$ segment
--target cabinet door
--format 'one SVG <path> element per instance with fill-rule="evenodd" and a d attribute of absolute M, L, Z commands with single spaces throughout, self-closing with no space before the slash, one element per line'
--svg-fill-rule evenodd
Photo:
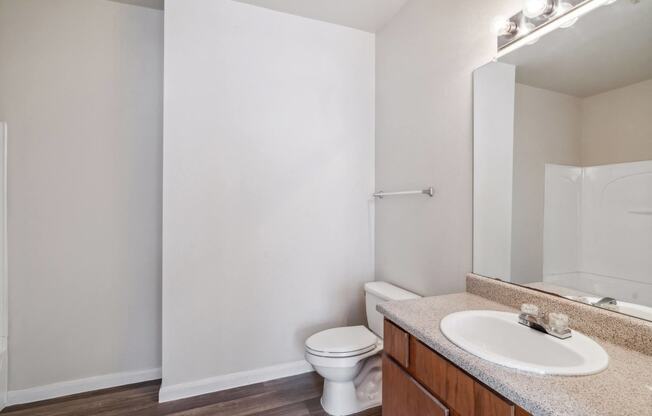
<path fill-rule="evenodd" d="M 412 375 L 429 390 L 445 401 L 455 413 L 464 416 L 474 416 L 474 380 L 416 339 L 411 336 L 410 343 L 410 365 L 409 370 Z"/>
<path fill-rule="evenodd" d="M 423 388 L 386 354 L 383 354 L 383 416 L 449 416 L 449 411 L 445 406 Z"/>
<path fill-rule="evenodd" d="M 383 335 L 384 351 L 406 369 L 409 364 L 409 341 L 410 337 L 409 334 L 388 320 L 384 320 L 384 324 Z"/>
<path fill-rule="evenodd" d="M 515 406 L 500 397 L 480 384 L 476 382 L 473 389 L 474 391 L 475 416 L 513 416 L 515 413 Z"/>
<path fill-rule="evenodd" d="M 452 416 L 514 416 L 515 406 L 479 383 L 473 378 L 414 338 L 410 337 L 410 348 L 409 373 L 428 390 L 444 401 L 450 408 Z"/>
<path fill-rule="evenodd" d="M 446 376 L 448 364 L 443 358 L 433 352 L 426 346 L 411 336 L 410 341 L 410 352 L 409 373 L 430 391 L 443 400 L 447 402 L 446 387 Z"/>

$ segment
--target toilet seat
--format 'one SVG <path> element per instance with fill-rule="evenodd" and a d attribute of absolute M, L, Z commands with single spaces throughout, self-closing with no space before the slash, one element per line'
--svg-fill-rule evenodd
<path fill-rule="evenodd" d="M 373 350 L 377 347 L 379 340 L 370 330 L 363 326 L 353 326 L 330 329 L 320 332 L 312 336 L 306 340 L 306 349 L 308 353 L 317 356 L 322 357 L 343 358 L 361 355 Z"/>

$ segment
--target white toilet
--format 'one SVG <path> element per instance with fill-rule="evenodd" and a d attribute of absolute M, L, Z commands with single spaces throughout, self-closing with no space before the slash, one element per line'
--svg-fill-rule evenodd
<path fill-rule="evenodd" d="M 382 393 L 381 354 L 383 347 L 383 317 L 376 309 L 376 305 L 384 302 L 419 298 L 420 296 L 384 282 L 371 282 L 364 285 L 368 330 L 365 326 L 342 327 L 321 331 L 306 340 L 306 359 L 324 379 L 324 387 L 321 403 L 327 413 L 334 416 L 345 416 L 381 405 Z"/>

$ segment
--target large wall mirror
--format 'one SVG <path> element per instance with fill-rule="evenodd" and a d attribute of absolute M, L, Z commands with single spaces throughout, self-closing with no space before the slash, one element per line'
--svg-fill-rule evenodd
<path fill-rule="evenodd" d="M 574 300 L 652 321 L 652 0 L 620 0 L 605 3 L 574 21 L 503 55 L 474 73 L 474 273 L 553 293 Z"/>

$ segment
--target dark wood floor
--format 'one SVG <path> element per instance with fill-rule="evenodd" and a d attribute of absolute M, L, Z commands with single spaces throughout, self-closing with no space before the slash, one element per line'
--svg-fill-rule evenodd
<path fill-rule="evenodd" d="M 87 393 L 25 405 L 15 406 L 5 409 L 1 415 L 22 416 L 87 416 L 91 415 L 110 416 L 167 416 L 172 415 L 209 416 L 326 416 L 319 402 L 323 383 L 321 378 L 314 373 L 301 375 L 191 398 L 163 404 L 157 403 L 160 381 L 144 383 Z M 381 416 L 381 409 L 377 408 L 358 414 L 362 416 Z"/>

